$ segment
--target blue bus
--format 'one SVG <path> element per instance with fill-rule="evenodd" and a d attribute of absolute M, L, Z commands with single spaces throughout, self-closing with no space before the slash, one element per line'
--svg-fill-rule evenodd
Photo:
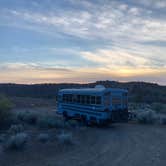
<path fill-rule="evenodd" d="M 97 124 L 104 124 L 110 122 L 117 122 L 128 121 L 128 91 L 123 89 L 107 88 L 100 86 L 96 86 L 95 88 L 91 88 L 71 89 L 61 89 L 58 94 L 58 100 L 57 113 L 63 115 L 66 119 L 75 118 L 80 119 L 87 123 L 88 124 L 96 123 Z"/>

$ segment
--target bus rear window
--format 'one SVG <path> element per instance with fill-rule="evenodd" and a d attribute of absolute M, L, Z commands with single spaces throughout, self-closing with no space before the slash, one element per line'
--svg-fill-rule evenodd
<path fill-rule="evenodd" d="M 90 96 L 86 96 L 86 103 L 89 104 L 90 104 Z"/>

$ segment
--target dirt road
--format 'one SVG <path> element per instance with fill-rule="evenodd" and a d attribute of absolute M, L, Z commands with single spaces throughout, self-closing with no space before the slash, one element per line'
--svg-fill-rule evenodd
<path fill-rule="evenodd" d="M 31 145 L 27 145 L 26 149 L 20 152 L 4 152 L 0 154 L 0 165 L 3 166 L 166 166 L 166 126 L 150 126 L 135 124 L 114 124 L 107 128 L 89 128 L 77 129 L 73 131 L 74 135 L 74 145 L 58 145 L 53 141 L 45 144 L 33 143 Z"/>

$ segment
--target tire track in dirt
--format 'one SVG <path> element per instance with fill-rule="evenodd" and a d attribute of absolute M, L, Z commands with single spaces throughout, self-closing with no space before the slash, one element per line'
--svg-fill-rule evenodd
<path fill-rule="evenodd" d="M 89 141 L 86 146 L 89 148 L 82 148 L 77 151 L 77 155 L 74 151 L 71 154 L 66 156 L 66 162 L 70 161 L 70 155 L 73 156 L 72 165 L 81 166 L 88 166 L 92 165 L 99 166 L 103 165 L 130 166 L 148 165 L 150 166 L 154 165 L 154 166 L 158 165 L 165 166 L 165 160 L 160 158 L 161 155 L 165 154 L 166 150 L 166 146 L 164 149 L 165 143 L 161 141 L 166 139 L 166 134 L 164 133 L 165 129 L 163 127 L 162 131 L 160 126 L 148 126 L 133 124 L 120 124 L 115 127 L 114 131 L 110 128 L 102 130 L 102 129 L 92 129 L 92 139 L 100 134 L 102 134 L 98 138 L 95 143 L 91 145 Z M 93 130 L 98 130 L 94 132 Z"/>

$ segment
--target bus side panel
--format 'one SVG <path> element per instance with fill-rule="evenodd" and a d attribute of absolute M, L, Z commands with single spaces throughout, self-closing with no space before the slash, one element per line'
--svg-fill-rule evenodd
<path fill-rule="evenodd" d="M 108 120 L 110 116 L 108 115 L 111 113 L 102 111 L 104 108 L 103 106 L 98 107 L 84 106 L 80 105 L 72 104 L 61 103 L 58 108 L 58 113 L 64 114 L 65 113 L 70 118 L 85 118 L 87 121 L 96 120 L 96 122 L 99 122 L 100 120 L 104 121 Z"/>

